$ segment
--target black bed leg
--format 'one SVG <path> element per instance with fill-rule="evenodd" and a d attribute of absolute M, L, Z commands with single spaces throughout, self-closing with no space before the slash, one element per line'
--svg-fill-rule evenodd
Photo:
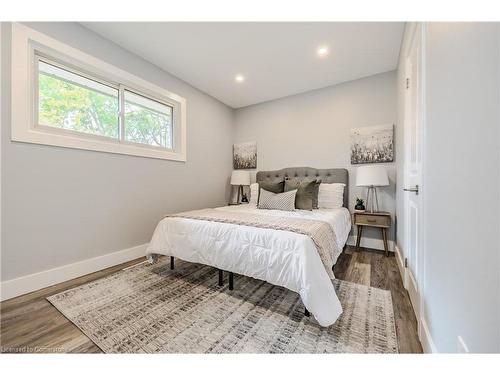
<path fill-rule="evenodd" d="M 232 272 L 230 272 L 229 275 L 229 290 L 233 290 L 233 278 L 234 276 Z"/>
<path fill-rule="evenodd" d="M 170 258 L 170 269 L 173 270 L 174 268 L 174 258 L 172 255 Z"/>
<path fill-rule="evenodd" d="M 310 316 L 310 312 L 306 309 L 308 308 L 304 308 L 304 314 L 307 318 L 308 317 Z"/>
<path fill-rule="evenodd" d="M 219 286 L 223 286 L 223 270 L 219 269 L 218 272 L 218 284 Z"/>

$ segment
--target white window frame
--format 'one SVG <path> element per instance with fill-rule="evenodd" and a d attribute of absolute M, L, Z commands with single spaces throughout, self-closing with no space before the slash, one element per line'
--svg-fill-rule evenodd
<path fill-rule="evenodd" d="M 19 23 L 12 23 L 12 116 L 11 139 L 15 141 L 128 155 L 186 162 L 186 99 L 138 77 Z M 169 149 L 91 134 L 53 127 L 38 124 L 38 58 L 67 70 L 117 89 L 120 93 L 120 107 L 123 112 L 124 91 L 130 91 L 167 105 L 173 108 L 173 148 Z M 120 119 L 120 133 L 123 134 L 123 124 Z M 123 119 L 123 113 L 118 118 Z"/>

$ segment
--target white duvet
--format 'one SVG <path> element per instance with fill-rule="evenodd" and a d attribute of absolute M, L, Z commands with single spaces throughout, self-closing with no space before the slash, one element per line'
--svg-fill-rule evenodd
<path fill-rule="evenodd" d="M 315 245 L 310 237 L 293 232 L 182 218 L 167 217 L 159 221 L 145 255 L 160 254 L 179 258 L 186 261 L 204 264 L 228 271 L 252 277 L 298 292 L 305 306 L 322 326 L 328 326 L 334 323 L 343 311 L 331 281 L 319 256 Z M 347 240 L 351 225 L 350 213 L 346 208 L 332 209 L 321 209 L 310 211 L 298 210 L 290 212 L 258 209 L 252 204 L 216 208 L 220 210 L 235 210 L 266 215 L 274 215 L 324 221 L 331 225 L 336 235 L 339 252 L 333 256 L 335 262 Z"/>

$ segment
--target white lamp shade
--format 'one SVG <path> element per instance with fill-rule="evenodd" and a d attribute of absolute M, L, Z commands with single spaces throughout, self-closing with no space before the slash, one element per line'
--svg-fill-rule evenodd
<path fill-rule="evenodd" d="M 367 166 L 357 167 L 356 180 L 356 186 L 389 186 L 389 181 L 387 171 L 385 167 L 378 165 L 371 165 Z"/>
<path fill-rule="evenodd" d="M 232 172 L 230 184 L 233 185 L 242 185 L 246 186 L 250 185 L 250 173 L 249 171 L 241 170 L 235 170 Z"/>

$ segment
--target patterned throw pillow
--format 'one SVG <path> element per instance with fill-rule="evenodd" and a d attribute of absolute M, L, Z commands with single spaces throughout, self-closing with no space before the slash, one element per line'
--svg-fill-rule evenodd
<path fill-rule="evenodd" d="M 286 211 L 295 211 L 295 199 L 297 191 L 298 190 L 294 190 L 282 193 L 276 193 L 270 192 L 261 188 L 260 191 L 258 206 L 259 209 L 270 209 Z"/>
<path fill-rule="evenodd" d="M 279 182 L 274 182 L 262 181 L 258 183 L 259 187 L 259 196 L 257 199 L 257 205 L 260 198 L 260 189 L 263 189 L 270 192 L 276 193 L 280 193 L 284 192 L 284 186 L 285 182 L 284 180 Z"/>

